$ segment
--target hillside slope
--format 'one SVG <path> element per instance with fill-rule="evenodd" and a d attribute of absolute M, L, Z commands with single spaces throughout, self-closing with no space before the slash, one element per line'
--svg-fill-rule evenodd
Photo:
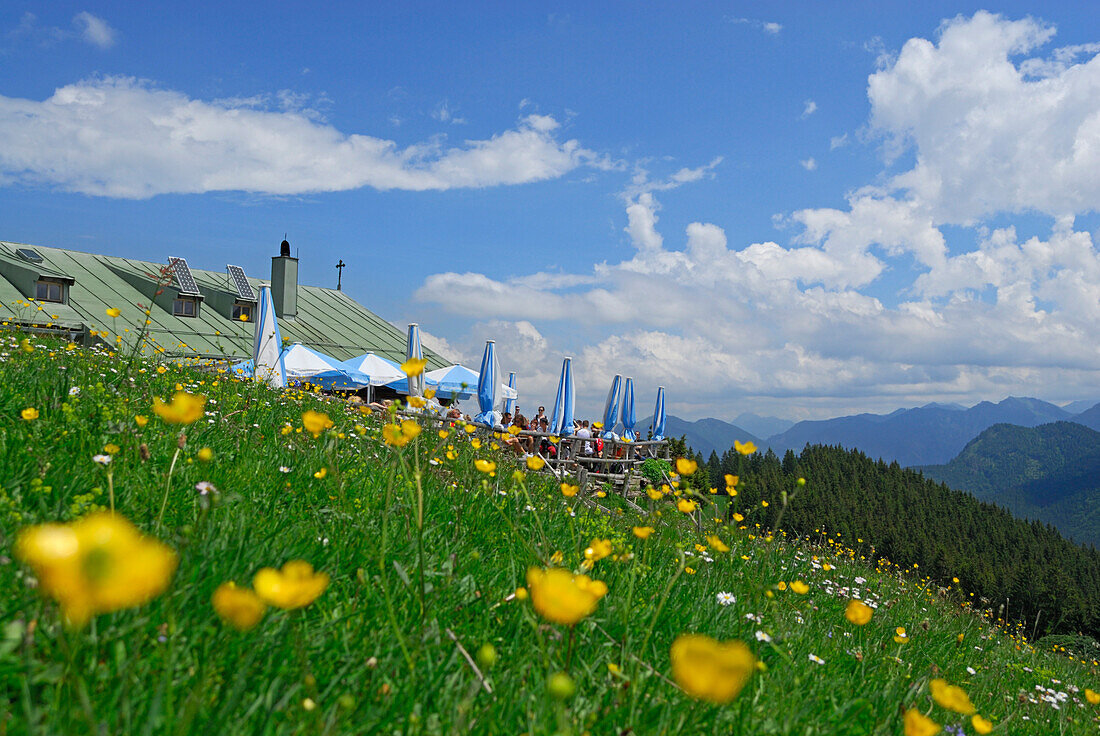
<path fill-rule="evenodd" d="M 1073 422 L 1058 422 L 1031 428 L 1000 424 L 990 427 L 969 443 L 957 457 L 943 465 L 926 466 L 919 468 L 926 476 L 973 494 L 977 498 L 1003 506 L 1022 518 L 1036 519 L 1053 525 L 1070 539 L 1100 547 L 1100 433 L 1076 422 L 1076 416 Z"/>
<path fill-rule="evenodd" d="M 1100 552 L 1071 543 L 1049 525 L 1017 519 L 1009 511 L 929 479 L 913 470 L 871 459 L 860 452 L 837 447 L 810 446 L 799 455 L 789 451 L 782 459 L 770 452 L 746 457 L 726 454 L 721 467 L 708 471 L 711 477 L 725 473 L 738 474 L 745 483 L 737 498 L 743 508 L 754 508 L 767 501 L 763 523 L 767 527 L 782 517 L 783 528 L 814 539 L 826 536 L 872 559 L 880 556 L 919 570 L 941 586 L 950 587 L 956 577 L 965 589 L 995 605 L 1008 601 L 1004 617 L 1031 622 L 1042 612 L 1040 630 L 1054 633 L 1084 631 L 1100 638 Z M 781 501 L 785 492 L 791 500 L 785 512 Z M 798 476 L 808 480 L 804 488 L 796 486 Z"/>
<path fill-rule="evenodd" d="M 500 438 L 476 429 L 360 412 L 355 405 L 296 391 L 279 391 L 171 363 L 158 365 L 16 335 L 0 344 L 0 544 L 0 733 L 209 734 L 634 734 L 713 733 L 775 736 L 897 734 L 920 712 L 955 734 L 972 723 L 933 698 L 936 677 L 965 688 L 978 711 L 1003 734 L 1094 734 L 1096 673 L 1080 662 L 1026 645 L 1020 627 L 1000 628 L 956 586 L 941 593 L 920 575 L 819 537 L 811 541 L 764 529 L 781 502 L 749 503 L 754 480 L 738 496 L 695 494 L 702 476 L 685 473 L 676 492 L 630 505 L 614 494 L 580 494 L 499 447 Z M 1067 566 L 1077 588 L 1060 591 L 1065 602 L 1100 585 Z M 815 469 L 809 488 L 833 489 L 830 473 Z M 763 483 L 776 459 L 757 457 Z M 1059 580 L 1060 557 L 1041 576 Z"/>
<path fill-rule="evenodd" d="M 858 449 L 873 458 L 897 462 L 904 466 L 925 465 L 946 463 L 958 454 L 970 440 L 993 424 L 1008 423 L 1029 427 L 1050 422 L 1068 419 L 1071 415 L 1057 406 L 1037 399 L 1010 397 L 998 403 L 982 402 L 966 410 L 939 405 L 897 411 L 887 415 L 862 414 L 825 420 L 800 422 L 779 435 L 768 438 L 765 443 L 779 454 L 788 449 L 799 451 L 807 444 L 839 445 L 851 449 Z"/>

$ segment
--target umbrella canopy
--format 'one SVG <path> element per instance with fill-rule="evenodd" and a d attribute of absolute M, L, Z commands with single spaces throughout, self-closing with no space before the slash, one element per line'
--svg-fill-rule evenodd
<path fill-rule="evenodd" d="M 281 355 L 282 339 L 274 309 L 270 286 L 260 286 L 258 317 L 255 324 L 253 348 L 253 357 L 254 374 L 257 379 L 265 381 L 274 388 L 286 387 L 287 379 L 284 362 Z"/>
<path fill-rule="evenodd" d="M 634 383 L 632 377 L 625 378 L 622 396 L 621 407 L 621 421 L 624 428 L 623 437 L 628 440 L 633 441 L 637 439 L 637 435 L 634 429 L 636 422 L 635 404 L 634 395 Z"/>
<path fill-rule="evenodd" d="M 515 411 L 516 399 L 518 397 L 518 393 L 515 395 L 505 395 L 504 412 L 506 413 L 514 415 Z M 507 387 L 513 392 L 515 392 L 516 386 L 516 372 L 510 372 Z"/>
<path fill-rule="evenodd" d="M 435 389 L 439 398 L 446 398 L 464 399 L 471 397 L 478 386 L 479 374 L 460 364 L 455 364 L 447 367 L 428 372 L 424 376 L 425 383 Z"/>
<path fill-rule="evenodd" d="M 613 429 L 617 421 L 619 408 L 619 401 L 622 384 L 622 377 L 619 373 L 614 376 L 611 388 L 607 397 L 603 414 L 603 428 L 602 437 L 606 439 L 613 438 L 614 434 Z"/>
<path fill-rule="evenodd" d="M 406 358 L 407 360 L 423 358 L 420 336 L 419 324 L 413 323 L 408 326 Z M 424 378 L 422 373 L 416 376 L 409 377 L 407 381 L 407 394 L 415 396 L 422 396 L 424 392 Z"/>
<path fill-rule="evenodd" d="M 571 368 L 571 357 L 565 357 L 564 359 L 553 411 L 550 420 L 550 432 L 555 435 L 566 436 L 573 434 L 574 406 L 574 389 Z"/>
<path fill-rule="evenodd" d="M 499 369 L 495 352 L 495 341 L 489 340 L 486 344 L 477 385 L 477 397 L 480 412 L 473 418 L 477 421 L 492 426 L 498 423 L 499 417 L 495 409 L 499 393 Z"/>
<path fill-rule="evenodd" d="M 652 426 L 652 435 L 654 440 L 664 440 L 665 424 L 666 417 L 665 412 L 665 391 L 663 386 L 658 388 L 657 396 Z"/>
<path fill-rule="evenodd" d="M 247 359 L 234 364 L 227 369 L 233 378 L 252 378 L 254 371 L 254 364 L 252 359 Z"/>
<path fill-rule="evenodd" d="M 310 378 L 324 372 L 344 370 L 338 360 L 296 342 L 287 347 L 282 353 L 282 358 L 287 378 L 300 380 Z"/>
<path fill-rule="evenodd" d="M 386 385 L 397 379 L 405 380 L 405 376 L 398 365 L 369 352 L 338 363 L 340 367 L 349 372 L 365 376 L 369 385 L 376 386 Z"/>

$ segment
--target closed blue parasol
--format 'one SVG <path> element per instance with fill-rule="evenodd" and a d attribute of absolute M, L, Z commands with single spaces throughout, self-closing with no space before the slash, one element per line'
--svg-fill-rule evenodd
<path fill-rule="evenodd" d="M 628 440 L 633 441 L 637 439 L 637 435 L 634 429 L 636 422 L 635 404 L 634 395 L 634 383 L 632 377 L 625 378 L 622 397 L 621 421 L 624 428 L 623 437 Z"/>
<path fill-rule="evenodd" d="M 510 395 L 506 397 L 504 405 L 504 412 L 513 415 L 515 414 L 516 396 Z M 508 387 L 514 392 L 516 388 L 516 372 L 510 372 L 509 374 Z"/>
<path fill-rule="evenodd" d="M 406 359 L 422 359 L 423 357 L 420 336 L 419 324 L 413 323 L 408 325 Z M 424 392 L 424 382 L 423 373 L 409 378 L 407 386 L 409 395 L 418 396 L 423 396 Z"/>
<path fill-rule="evenodd" d="M 486 344 L 477 385 L 477 398 L 480 411 L 475 415 L 474 420 L 494 427 L 500 421 L 495 409 L 499 387 L 499 371 L 495 351 L 495 341 L 489 340 Z"/>
<path fill-rule="evenodd" d="M 611 388 L 608 394 L 602 420 L 603 426 L 602 437 L 606 439 L 615 437 L 613 430 L 618 418 L 619 402 L 620 393 L 622 385 L 622 376 L 617 373 L 614 377 Z"/>
<path fill-rule="evenodd" d="M 570 436 L 573 432 L 574 410 L 574 390 L 571 366 L 571 357 L 565 357 L 564 359 L 553 411 L 550 420 L 550 432 L 555 435 L 562 436 Z"/>
<path fill-rule="evenodd" d="M 666 418 L 665 409 L 665 390 L 663 386 L 658 388 L 657 396 L 652 427 L 652 440 L 664 440 Z"/>
<path fill-rule="evenodd" d="M 286 386 L 287 380 L 281 353 L 282 340 L 275 312 L 270 286 L 260 286 L 259 317 L 255 324 L 253 350 L 254 377 L 258 380 L 265 381 L 273 387 L 281 388 Z"/>

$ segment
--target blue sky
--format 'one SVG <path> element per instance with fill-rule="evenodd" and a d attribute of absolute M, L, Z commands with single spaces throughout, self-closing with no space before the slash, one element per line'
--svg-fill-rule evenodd
<path fill-rule="evenodd" d="M 595 412 L 614 372 L 636 376 L 643 408 L 662 382 L 678 415 L 732 417 L 744 410 L 800 418 L 945 401 L 968 403 L 1022 393 L 1058 401 L 1100 397 L 1097 211 L 1100 200 L 1100 28 L 1087 4 L 828 3 L 752 4 L 514 4 L 239 4 L 13 3 L 0 12 L 0 239 L 156 259 L 184 253 L 195 266 L 219 269 L 228 259 L 263 277 L 284 231 L 301 254 L 303 282 L 334 286 L 336 259 L 344 259 L 346 291 L 398 325 L 415 319 L 452 356 L 475 364 L 485 339 L 498 339 L 504 369 L 515 369 L 530 401 L 548 401 L 564 354 L 576 356 L 582 411 Z"/>

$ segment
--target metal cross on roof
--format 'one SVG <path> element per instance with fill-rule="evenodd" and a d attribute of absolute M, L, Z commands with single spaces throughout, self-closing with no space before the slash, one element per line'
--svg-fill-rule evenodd
<path fill-rule="evenodd" d="M 336 266 L 338 273 L 338 279 L 337 290 L 342 290 L 342 269 L 346 267 L 346 263 L 345 265 L 341 258 Z"/>

